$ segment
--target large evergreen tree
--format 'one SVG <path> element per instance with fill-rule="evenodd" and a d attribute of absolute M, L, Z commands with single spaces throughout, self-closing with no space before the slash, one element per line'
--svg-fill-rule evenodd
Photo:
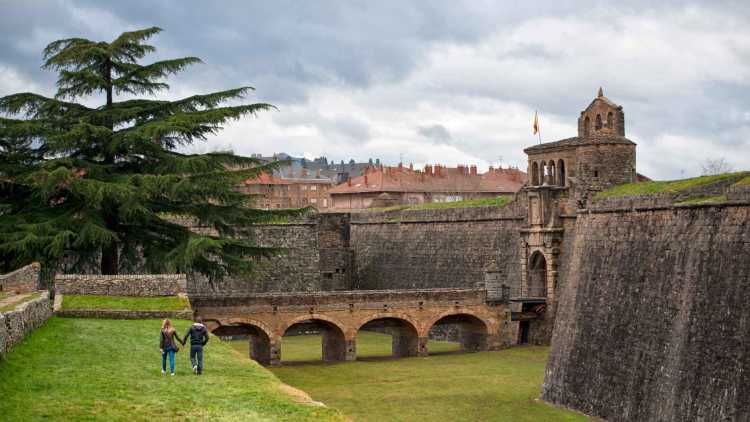
<path fill-rule="evenodd" d="M 268 103 L 223 106 L 228 101 L 242 98 L 252 88 L 244 87 L 172 101 L 141 98 L 116 101 L 115 95 L 148 96 L 169 88 L 163 78 L 201 61 L 193 56 L 141 65 L 139 60 L 156 49 L 145 42 L 161 30 L 155 27 L 122 34 L 110 43 L 77 38 L 58 40 L 45 47 L 43 68 L 58 71 L 57 94 L 53 99 L 29 92 L 0 97 L 0 143 L 0 255 L 13 267 L 37 260 L 55 269 L 64 257 L 70 271 L 98 267 L 104 275 L 139 268 L 148 271 L 197 271 L 215 279 L 252 270 L 252 259 L 275 251 L 254 245 L 242 237 L 242 230 L 255 223 L 296 211 L 263 211 L 250 208 L 247 195 L 238 192 L 235 187 L 243 180 L 273 169 L 277 163 L 261 164 L 258 160 L 227 153 L 192 155 L 178 153 L 176 149 L 219 132 L 223 123 L 272 108 Z M 198 234 L 175 222 L 175 216 L 192 218 L 208 229 Z M 106 98 L 103 105 L 92 109 L 74 100 L 97 95 Z"/>

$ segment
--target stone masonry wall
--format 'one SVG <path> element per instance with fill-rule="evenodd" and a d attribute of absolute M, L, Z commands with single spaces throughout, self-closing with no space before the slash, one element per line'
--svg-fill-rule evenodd
<path fill-rule="evenodd" d="M 563 270 L 564 283 L 557 311 L 551 351 L 542 391 L 543 400 L 613 421 L 750 421 L 750 336 L 750 288 L 750 204 L 734 204 L 626 210 L 589 211 L 578 215 L 573 243 Z"/>
<path fill-rule="evenodd" d="M 40 264 L 35 262 L 9 273 L 0 276 L 0 292 L 7 292 L 26 293 L 35 291 L 39 288 L 40 274 Z"/>
<path fill-rule="evenodd" d="M 15 345 L 22 341 L 25 336 L 33 330 L 41 326 L 53 314 L 48 292 L 44 290 L 39 298 L 19 305 L 12 311 L 0 314 L 0 356 L 4 355 Z"/>
<path fill-rule="evenodd" d="M 64 274 L 55 276 L 55 290 L 57 294 L 84 295 L 143 296 L 171 296 L 186 292 L 186 274 L 155 274 L 133 275 L 92 275 Z"/>
<path fill-rule="evenodd" d="M 501 285 L 516 286 L 520 280 L 519 249 L 519 230 L 524 223 L 525 212 L 520 201 L 516 201 L 504 207 L 484 207 L 453 209 L 439 209 L 385 213 L 365 213 L 352 215 L 351 232 L 351 242 L 355 257 L 354 289 L 395 289 L 473 287 L 486 285 L 491 294 Z"/>
<path fill-rule="evenodd" d="M 279 248 L 280 252 L 276 255 L 256 260 L 256 267 L 252 274 L 242 277 L 228 278 L 218 283 L 211 283 L 196 273 L 189 276 L 188 290 L 192 295 L 265 293 L 270 292 L 302 292 L 340 290 L 348 290 L 351 286 L 352 263 L 353 259 L 349 243 L 349 214 L 317 214 L 307 219 L 285 224 L 272 224 L 252 226 L 249 237 L 255 244 L 265 247 Z"/>

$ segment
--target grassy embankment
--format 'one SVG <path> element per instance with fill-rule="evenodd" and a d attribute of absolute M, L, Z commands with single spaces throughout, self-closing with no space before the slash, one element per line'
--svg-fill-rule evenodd
<path fill-rule="evenodd" d="M 205 374 L 199 377 L 190 372 L 185 350 L 177 354 L 177 375 L 173 377 L 160 375 L 161 358 L 158 347 L 159 320 L 103 320 L 52 318 L 13 349 L 4 361 L 0 362 L 0 418 L 4 421 L 61 420 L 139 421 L 194 420 L 251 420 L 326 421 L 344 419 L 333 409 L 296 403 L 280 389 L 281 384 L 274 375 L 239 354 L 228 345 L 215 338 L 208 344 L 205 353 Z M 179 333 L 184 333 L 189 325 L 189 321 L 175 321 Z"/>
<path fill-rule="evenodd" d="M 187 298 L 175 296 L 153 297 L 99 296 L 95 295 L 63 295 L 62 310 L 100 310 L 98 309 L 133 311 L 177 311 L 191 309 Z"/>
<path fill-rule="evenodd" d="M 377 211 L 382 212 L 406 210 L 442 209 L 451 208 L 464 208 L 488 206 L 502 206 L 507 204 L 513 199 L 506 196 L 498 196 L 500 197 L 448 202 L 435 202 L 412 205 L 400 205 L 382 208 L 371 208 L 364 211 Z"/>
<path fill-rule="evenodd" d="M 626 184 L 615 186 L 607 190 L 600 192 L 595 195 L 595 199 L 618 197 L 624 197 L 664 193 L 676 193 L 708 184 L 741 177 L 748 174 L 747 172 L 736 172 L 723 174 L 697 177 L 671 181 L 654 181 Z M 691 198 L 684 203 L 694 203 L 727 200 L 723 194 L 715 197 L 701 197 Z M 742 183 L 746 179 L 750 184 L 750 176 L 748 176 L 734 184 Z"/>
<path fill-rule="evenodd" d="M 541 347 L 522 347 L 495 352 L 438 355 L 425 358 L 378 359 L 332 364 L 292 365 L 270 368 L 282 381 L 307 392 L 312 397 L 340 410 L 355 421 L 504 421 L 523 422 L 586 421 L 586 416 L 550 406 L 538 400 L 549 349 Z M 296 336 L 283 338 L 282 355 L 287 360 L 304 361 L 320 359 L 320 338 L 316 336 Z M 382 334 L 362 332 L 357 339 L 358 356 L 390 355 L 390 337 Z M 457 345 L 443 342 L 430 342 L 430 351 L 456 350 Z M 235 345 L 247 357 L 247 341 Z"/>

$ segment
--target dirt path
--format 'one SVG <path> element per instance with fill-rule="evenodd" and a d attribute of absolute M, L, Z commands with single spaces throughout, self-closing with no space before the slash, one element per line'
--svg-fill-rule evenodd
<path fill-rule="evenodd" d="M 33 294 L 28 293 L 26 294 L 20 294 L 14 295 L 4 298 L 0 302 L 0 309 L 9 306 L 16 304 L 20 304 Z"/>

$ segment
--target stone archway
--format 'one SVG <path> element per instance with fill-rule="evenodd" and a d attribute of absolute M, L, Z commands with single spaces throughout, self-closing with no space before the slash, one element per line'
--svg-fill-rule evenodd
<path fill-rule="evenodd" d="M 456 312 L 442 315 L 433 322 L 429 327 L 429 332 L 432 336 L 436 329 L 448 328 L 450 337 L 461 344 L 461 350 L 465 352 L 472 352 L 489 350 L 489 329 L 488 325 L 485 321 L 478 317 L 469 313 Z"/>
<path fill-rule="evenodd" d="M 543 253 L 537 250 L 538 251 L 533 252 L 529 259 L 528 266 L 527 288 L 525 294 L 526 297 L 535 297 L 546 298 L 547 294 L 547 261 Z"/>
<path fill-rule="evenodd" d="M 293 319 L 280 334 L 281 337 L 292 335 L 319 334 L 321 337 L 321 356 L 323 361 L 329 362 L 346 360 L 347 356 L 347 342 L 344 330 L 341 325 L 326 317 L 313 315 Z M 283 361 L 282 345 L 284 340 L 281 340 L 279 347 L 279 361 Z"/>
<path fill-rule="evenodd" d="M 260 323 L 241 320 L 239 321 L 228 321 L 227 324 L 222 324 L 209 326 L 213 334 L 222 337 L 226 337 L 247 336 L 249 340 L 249 357 L 262 365 L 268 365 L 272 363 L 273 356 L 269 331 Z"/>
<path fill-rule="evenodd" d="M 407 319 L 401 317 L 385 314 L 387 315 L 376 315 L 360 325 L 357 331 L 358 333 L 363 330 L 379 332 L 390 335 L 392 340 L 391 349 L 392 356 L 397 357 L 410 357 L 420 355 L 420 346 L 424 346 L 420 341 L 418 331 L 415 325 Z"/>

